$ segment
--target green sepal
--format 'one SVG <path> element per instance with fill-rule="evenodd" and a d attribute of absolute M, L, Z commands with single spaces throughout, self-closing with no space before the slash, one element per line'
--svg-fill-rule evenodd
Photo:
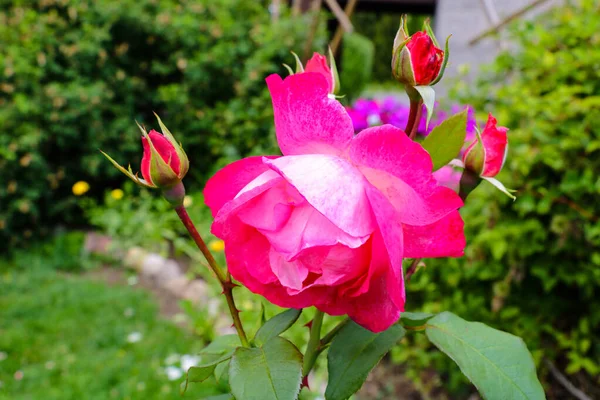
<path fill-rule="evenodd" d="M 516 190 L 506 188 L 501 182 L 494 178 L 488 177 L 480 177 L 484 180 L 485 180 L 490 183 L 495 187 L 514 201 L 516 200 L 516 195 L 515 197 L 512 193 L 516 193 Z"/>
<path fill-rule="evenodd" d="M 152 141 L 144 128 L 136 122 L 145 140 L 147 140 L 150 146 L 150 176 L 153 184 L 157 187 L 166 188 L 174 186 L 181 181 L 178 175 L 173 170 L 168 163 L 164 161 L 154 146 Z"/>
<path fill-rule="evenodd" d="M 294 72 L 290 66 L 284 63 L 282 65 L 286 68 L 289 74 L 290 75 L 294 75 Z"/>
<path fill-rule="evenodd" d="M 430 84 L 430 85 L 434 85 L 439 82 L 442 78 L 445 72 L 445 70 L 447 66 L 450 51 L 449 50 L 449 40 L 452 35 L 449 35 L 446 40 L 444 54 L 443 62 L 437 77 Z"/>
<path fill-rule="evenodd" d="M 430 19 L 428 18 L 427 17 L 424 21 L 423 25 L 423 29 L 432 40 L 435 46 L 439 48 L 439 44 L 432 29 L 430 25 Z"/>
<path fill-rule="evenodd" d="M 182 179 L 187 173 L 189 169 L 189 160 L 186 154 L 181 145 L 181 143 L 177 142 L 173 135 L 169 130 L 164 124 L 159 116 L 155 112 L 154 114 L 158 121 L 162 133 L 173 146 L 175 149 L 180 161 L 180 169 L 179 178 Z"/>
<path fill-rule="evenodd" d="M 329 59 L 329 65 L 332 77 L 333 85 L 332 94 L 336 94 L 340 92 L 339 91 L 341 87 L 339 76 L 334 56 L 332 51 L 330 47 L 329 47 L 328 51 Z"/>
<path fill-rule="evenodd" d="M 392 57 L 392 74 L 396 80 L 407 85 L 413 86 L 417 85 L 415 80 L 410 51 L 406 45 L 411 38 L 408 38 L 394 49 Z"/>
<path fill-rule="evenodd" d="M 296 53 L 292 51 L 291 53 L 294 57 L 296 62 L 296 73 L 300 73 L 304 72 L 304 67 L 300 59 Z"/>
<path fill-rule="evenodd" d="M 483 145 L 481 134 L 477 126 L 475 129 L 476 133 L 476 137 L 474 141 L 470 143 L 467 149 L 464 157 L 464 161 L 465 169 L 469 170 L 473 172 L 479 176 L 483 172 L 485 160 L 485 149 Z"/>
<path fill-rule="evenodd" d="M 99 151 L 120 171 L 124 174 L 130 179 L 137 184 L 143 187 L 150 188 L 158 188 L 154 185 L 141 178 L 138 177 L 138 175 L 133 173 L 129 164 L 128 169 L 126 169 L 120 165 L 106 153 L 101 150 Z"/>
<path fill-rule="evenodd" d="M 399 47 L 402 43 L 406 43 L 407 39 L 409 39 L 409 36 L 407 28 L 407 21 L 408 17 L 407 14 L 403 14 L 400 19 L 400 23 L 399 28 L 394 39 L 393 46 L 393 51 Z"/>

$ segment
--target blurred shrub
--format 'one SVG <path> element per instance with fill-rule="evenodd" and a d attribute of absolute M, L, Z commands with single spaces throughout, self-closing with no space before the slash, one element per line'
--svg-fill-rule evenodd
<path fill-rule="evenodd" d="M 462 214 L 466 223 L 467 244 L 466 259 L 449 260 L 429 260 L 427 270 L 418 273 L 409 286 L 409 309 L 450 310 L 466 318 L 481 321 L 523 337 L 539 365 L 541 374 L 546 375 L 543 358 L 551 360 L 579 387 L 595 398 L 600 395 L 600 302 L 598 296 L 600 285 L 600 81 L 598 73 L 600 69 L 600 15 L 597 1 L 585 0 L 552 11 L 531 22 L 523 22 L 513 31 L 517 49 L 502 54 L 474 86 L 463 91 L 460 100 L 474 105 L 477 110 L 494 112 L 501 124 L 509 128 L 509 156 L 499 180 L 518 190 L 517 199 L 514 203 L 484 183 L 469 198 Z M 459 371 L 434 353 L 421 353 L 411 358 L 427 365 L 434 357 L 436 367 L 447 372 L 455 389 L 464 381 Z M 406 357 L 400 349 L 398 359 Z"/>
<path fill-rule="evenodd" d="M 371 40 L 374 46 L 374 53 L 370 61 L 366 59 L 356 59 L 352 61 L 354 64 L 359 61 L 364 63 L 371 62 L 373 66 L 373 81 L 380 82 L 394 81 L 391 72 L 391 58 L 394 38 L 398 30 L 401 14 L 374 12 L 356 12 L 352 17 L 352 22 L 356 32 Z M 422 29 L 423 22 L 428 16 L 420 15 L 410 15 L 408 22 L 408 29 L 411 34 Z"/>
<path fill-rule="evenodd" d="M 272 109 L 264 79 L 270 73 L 283 71 L 282 62 L 290 62 L 289 50 L 301 48 L 306 30 L 304 16 L 293 19 L 284 14 L 276 24 L 270 20 L 268 1 L 206 0 L 112 0 L 88 1 L 70 0 L 16 1 L 0 0 L 0 124 L 2 131 L 0 138 L 0 249 L 45 232 L 53 223 L 70 224 L 80 221 L 76 200 L 70 190 L 74 182 L 81 180 L 90 183 L 90 195 L 101 195 L 107 186 L 119 186 L 124 178 L 102 158 L 97 149 L 108 151 L 119 163 L 131 162 L 135 168 L 141 157 L 139 133 L 133 119 L 150 127 L 156 126 L 152 111 L 156 111 L 184 145 L 193 162 L 188 185 L 201 185 L 204 177 L 221 163 L 260 149 L 272 147 Z M 321 34 L 314 46 L 322 47 Z"/>
<path fill-rule="evenodd" d="M 375 48 L 373 43 L 367 38 L 357 33 L 349 33 L 344 35 L 343 42 L 343 49 L 341 62 L 342 66 L 340 75 L 341 87 L 340 93 L 348 97 L 348 100 L 352 100 L 359 96 L 366 85 L 370 82 L 373 71 L 373 64 Z"/>

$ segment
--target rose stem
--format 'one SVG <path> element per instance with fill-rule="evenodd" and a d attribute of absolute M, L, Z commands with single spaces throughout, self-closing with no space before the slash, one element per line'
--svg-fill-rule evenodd
<path fill-rule="evenodd" d="M 306 377 L 309 373 L 313 366 L 320 352 L 320 336 L 324 313 L 317 309 L 314 317 L 312 323 L 310 331 L 310 336 L 306 351 L 304 356 L 303 369 L 303 376 Z"/>
<path fill-rule="evenodd" d="M 419 100 L 411 100 L 410 105 L 409 118 L 406 125 L 405 132 L 411 140 L 415 138 L 420 124 L 422 112 L 422 106 L 423 102 L 419 97 Z"/>
<path fill-rule="evenodd" d="M 409 282 L 412 276 L 415 272 L 419 263 L 422 259 L 423 258 L 415 258 L 411 263 L 405 275 L 405 282 Z"/>
<path fill-rule="evenodd" d="M 211 269 L 215 274 L 219 281 L 222 287 L 224 296 L 225 295 L 231 316 L 238 335 L 243 346 L 249 347 L 249 343 L 242 325 L 239 315 L 239 311 L 236 307 L 233 296 L 232 289 L 236 286 L 231 280 L 229 274 L 225 274 L 219 266 L 195 227 L 184 206 L 180 205 L 174 209 L 199 249 L 203 254 Z"/>

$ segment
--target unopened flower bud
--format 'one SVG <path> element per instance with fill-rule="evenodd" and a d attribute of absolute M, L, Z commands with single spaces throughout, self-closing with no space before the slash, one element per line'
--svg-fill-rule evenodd
<path fill-rule="evenodd" d="M 162 189 L 165 196 L 172 204 L 181 203 L 185 194 L 181 181 L 188 171 L 189 167 L 189 161 L 183 149 L 163 123 L 160 118 L 156 115 L 163 134 L 152 129 L 148 134 L 144 128 L 138 125 L 142 133 L 142 141 L 144 152 L 141 164 L 141 172 L 143 179 L 139 178 L 138 175 L 133 173 L 130 166 L 126 169 L 120 165 L 104 152 L 103 153 L 113 164 L 117 168 L 136 183 L 142 186 L 150 188 L 158 188 Z"/>
<path fill-rule="evenodd" d="M 395 79 L 404 84 L 412 86 L 428 86 L 433 85 L 439 81 L 443 75 L 448 57 L 448 42 L 446 42 L 446 49 L 445 51 L 440 48 L 427 20 L 425 23 L 423 31 L 417 32 L 409 37 L 406 25 L 406 16 L 402 16 L 400 27 L 394 41 L 392 56 L 392 72 Z"/>
<path fill-rule="evenodd" d="M 486 125 L 482 132 L 478 134 L 475 140 L 468 147 L 463 156 L 463 162 L 466 169 L 471 171 L 482 177 L 495 177 L 501 170 L 505 161 L 508 148 L 507 133 L 508 129 L 504 127 L 498 127 L 496 118 L 489 114 L 488 120 Z"/>

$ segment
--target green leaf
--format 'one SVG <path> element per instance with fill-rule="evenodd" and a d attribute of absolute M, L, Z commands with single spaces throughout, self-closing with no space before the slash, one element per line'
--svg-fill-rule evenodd
<path fill-rule="evenodd" d="M 334 338 L 328 352 L 328 364 L 329 380 L 325 395 L 327 400 L 345 400 L 360 389 L 371 370 L 392 347 L 406 334 L 402 326 L 395 324 L 387 330 L 379 333 L 370 332 L 353 322 L 348 322 Z"/>
<path fill-rule="evenodd" d="M 242 345 L 237 334 L 230 334 L 216 337 L 208 346 L 201 350 L 200 354 L 224 354 L 230 352 Z"/>
<path fill-rule="evenodd" d="M 302 355 L 292 343 L 280 337 L 274 337 L 261 347 L 257 348 L 245 348 L 241 347 L 236 350 L 230 363 L 229 378 L 231 389 L 236 398 L 242 400 L 295 400 L 300 390 L 302 375 Z"/>
<path fill-rule="evenodd" d="M 431 157 L 433 162 L 433 171 L 434 171 L 448 164 L 453 159 L 459 155 L 460 151 L 464 144 L 466 133 L 467 109 L 450 117 L 432 130 L 422 143 L 422 146 L 427 150 Z"/>
<path fill-rule="evenodd" d="M 400 321 L 403 326 L 414 327 L 419 326 L 423 326 L 430 319 L 436 315 L 428 313 L 420 312 L 405 312 L 401 314 Z"/>
<path fill-rule="evenodd" d="M 278 336 L 292 326 L 298 319 L 302 311 L 301 309 L 289 309 L 275 316 L 266 322 L 258 331 L 255 336 L 254 341 L 259 346 L 267 342 L 274 337 Z"/>
<path fill-rule="evenodd" d="M 215 395 L 203 398 L 201 399 L 204 400 L 235 400 L 235 399 L 232 394 L 227 393 L 225 394 Z"/>
<path fill-rule="evenodd" d="M 232 358 L 234 351 L 232 351 L 221 356 L 217 354 L 209 353 L 202 353 L 202 361 L 199 365 L 192 367 L 188 370 L 185 385 L 182 391 L 182 394 L 186 392 L 189 382 L 202 382 L 212 375 L 218 365 Z"/>
<path fill-rule="evenodd" d="M 441 350 L 456 362 L 462 371 L 478 389 L 481 395 L 486 399 L 509 399 L 513 400 L 524 399 L 545 399 L 543 388 L 537 378 L 535 366 L 531 355 L 522 339 L 508 333 L 496 330 L 478 322 L 468 322 L 449 312 L 443 312 L 428 321 L 426 331 L 428 338 Z"/>
<path fill-rule="evenodd" d="M 187 390 L 189 382 L 194 382 L 199 383 L 204 381 L 212 375 L 216 365 L 212 365 L 210 366 L 196 367 L 192 367 L 188 370 L 186 379 L 184 387 L 181 390 L 181 395 L 183 395 Z"/>
<path fill-rule="evenodd" d="M 435 99 L 435 93 L 434 89 L 430 86 L 414 86 L 414 89 L 418 91 L 422 99 L 427 111 L 426 124 L 427 128 L 433 114 Z"/>

